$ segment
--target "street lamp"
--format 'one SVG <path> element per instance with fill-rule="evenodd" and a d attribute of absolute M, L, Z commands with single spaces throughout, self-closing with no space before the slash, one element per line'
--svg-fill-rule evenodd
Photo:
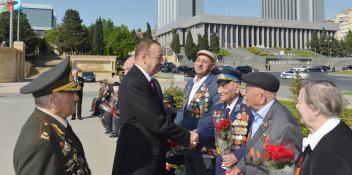
<path fill-rule="evenodd" d="M 328 39 L 325 39 L 325 42 L 328 42 L 328 56 L 331 57 L 331 52 L 330 43 L 332 42 L 332 38 L 331 40 L 330 36 L 328 36 Z"/>
<path fill-rule="evenodd" d="M 5 6 L 9 5 L 10 7 L 10 16 L 9 31 L 9 47 L 12 48 L 13 46 L 13 15 L 14 5 L 18 3 L 17 1 L 9 0 L 3 4 L 5 4 Z"/>

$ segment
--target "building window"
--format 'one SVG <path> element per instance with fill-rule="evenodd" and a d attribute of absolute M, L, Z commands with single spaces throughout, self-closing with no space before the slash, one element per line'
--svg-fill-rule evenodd
<path fill-rule="evenodd" d="M 192 16 L 196 16 L 196 0 L 192 0 Z"/>

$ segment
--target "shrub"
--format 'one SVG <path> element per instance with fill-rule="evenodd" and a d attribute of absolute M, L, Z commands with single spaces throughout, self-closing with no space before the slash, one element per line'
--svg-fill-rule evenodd
<path fill-rule="evenodd" d="M 165 94 L 172 95 L 174 99 L 175 106 L 179 109 L 181 109 L 183 105 L 183 88 L 175 87 L 171 87 L 167 89 L 164 92 Z"/>

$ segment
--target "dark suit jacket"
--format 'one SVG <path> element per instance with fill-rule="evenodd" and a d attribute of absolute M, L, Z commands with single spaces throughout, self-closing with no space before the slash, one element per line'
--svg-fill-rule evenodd
<path fill-rule="evenodd" d="M 82 77 L 78 76 L 78 83 L 81 87 L 82 88 L 78 91 L 76 91 L 76 93 L 78 96 L 80 100 L 81 101 L 82 101 L 83 95 L 84 80 Z"/>
<path fill-rule="evenodd" d="M 275 100 L 275 101 L 264 118 L 262 123 L 256 132 L 250 134 L 254 134 L 252 138 L 249 138 L 249 141 L 246 146 L 247 147 L 244 158 L 239 162 L 237 166 L 248 175 L 268 175 L 269 173 L 266 167 L 260 162 L 259 165 L 255 155 L 253 159 L 250 158 L 249 151 L 252 147 L 256 153 L 258 150 L 261 155 L 265 151 L 263 146 L 265 138 L 269 138 L 269 144 L 273 144 L 277 145 L 282 144 L 290 146 L 294 149 L 295 155 L 295 159 L 297 159 L 301 150 L 302 146 L 302 137 L 300 128 L 292 115 L 287 108 L 283 106 Z M 292 171 L 293 173 L 293 166 Z"/>
<path fill-rule="evenodd" d="M 91 174 L 91 173 L 86 161 L 84 151 L 81 143 L 76 135 L 52 117 L 38 109 L 35 110 L 24 125 L 22 129 L 16 144 L 13 156 L 13 162 L 16 175 L 59 175 L 84 174 Z"/>
<path fill-rule="evenodd" d="M 319 142 L 311 153 L 305 159 L 301 167 L 300 175 L 348 175 L 352 174 L 352 131 L 345 123 L 341 121 L 336 127 L 324 136 Z"/>
<path fill-rule="evenodd" d="M 121 129 L 116 151 L 113 170 L 113 174 L 144 174 L 146 175 L 151 174 L 155 175 L 164 173 L 165 169 L 165 155 L 168 144 L 167 145 L 166 139 L 170 139 L 175 141 L 179 144 L 185 146 L 189 146 L 190 135 L 187 130 L 174 124 L 171 120 L 167 120 L 166 113 L 165 111 L 159 95 L 154 92 L 147 79 L 139 68 L 134 65 L 122 82 L 119 91 L 120 118 L 123 125 Z M 161 92 L 160 86 L 157 90 Z"/>

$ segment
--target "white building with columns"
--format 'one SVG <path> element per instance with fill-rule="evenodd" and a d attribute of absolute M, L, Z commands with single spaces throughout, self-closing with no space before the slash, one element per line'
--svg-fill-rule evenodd
<path fill-rule="evenodd" d="M 311 39 L 313 32 L 317 32 L 318 36 L 322 35 L 323 28 L 331 37 L 335 37 L 336 32 L 339 28 L 338 25 L 332 22 L 314 22 L 285 20 L 279 20 L 265 19 L 253 17 L 235 17 L 225 16 L 203 15 L 193 16 L 182 20 L 178 20 L 157 29 L 156 33 L 157 35 L 157 39 L 163 48 L 169 48 L 172 40 L 172 29 L 176 29 L 180 37 L 180 42 L 181 46 L 184 46 L 186 41 L 187 30 L 191 31 L 194 42 L 197 44 L 197 35 L 199 34 L 207 36 L 210 44 L 210 36 L 213 31 L 219 36 L 220 42 L 220 47 L 231 49 L 231 48 L 242 47 L 253 47 L 258 46 L 270 48 L 271 47 L 276 47 L 296 49 L 308 49 L 308 43 Z"/>

